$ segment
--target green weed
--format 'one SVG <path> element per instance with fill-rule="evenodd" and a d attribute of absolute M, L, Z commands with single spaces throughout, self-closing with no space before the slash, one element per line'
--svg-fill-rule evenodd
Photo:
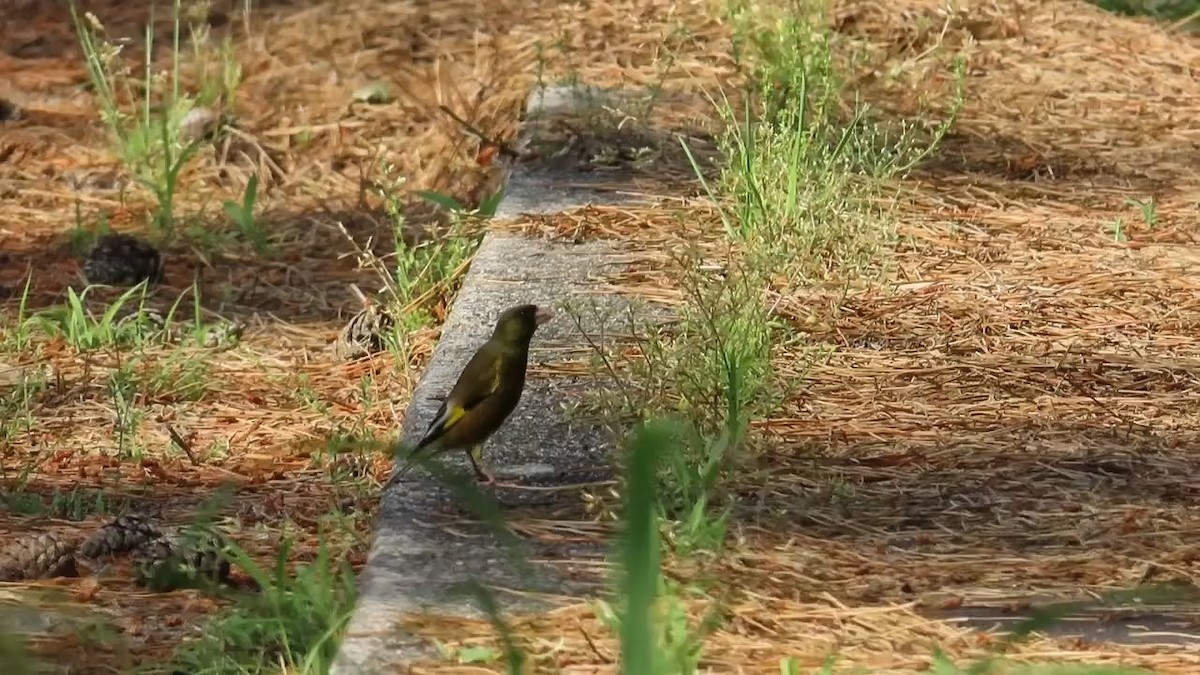
<path fill-rule="evenodd" d="M 97 223 L 91 227 L 85 226 L 81 203 L 76 201 L 75 206 L 74 223 L 69 238 L 71 249 L 76 255 L 82 255 L 87 252 L 98 238 L 112 232 L 109 223 L 109 214 L 105 212 L 100 212 L 97 217 Z"/>
<path fill-rule="evenodd" d="M 48 389 L 48 382 L 42 374 L 24 372 L 17 376 L 16 381 L 0 389 L 0 447 L 13 442 L 19 435 L 31 431 L 35 425 L 35 417 L 33 413 L 33 405 L 38 396 Z"/>
<path fill-rule="evenodd" d="M 138 405 L 139 383 L 136 374 L 130 364 L 125 363 L 111 373 L 107 382 L 107 393 L 114 410 L 113 430 L 116 436 L 118 457 L 140 459 L 144 450 L 137 440 L 138 431 L 146 415 L 146 411 Z"/>
<path fill-rule="evenodd" d="M 290 542 L 284 541 L 279 547 L 275 567 L 268 569 L 261 567 L 241 549 L 231 543 L 226 546 L 225 554 L 232 564 L 245 571 L 261 587 L 261 591 L 240 597 L 232 609 L 212 620 L 198 638 L 182 646 L 170 665 L 174 672 L 187 672 L 195 675 L 285 673 L 323 675 L 329 671 L 356 596 L 355 577 L 347 562 L 338 555 L 327 541 L 323 541 L 312 562 L 296 565 L 294 573 L 287 572 L 292 550 Z"/>
<path fill-rule="evenodd" d="M 660 537 L 656 475 L 661 461 L 672 454 L 679 439 L 687 436 L 686 430 L 675 424 L 652 422 L 637 429 L 629 447 L 625 473 L 625 492 L 615 558 L 618 572 L 617 604 L 597 603 L 601 619 L 616 630 L 620 636 L 622 672 L 655 675 L 688 675 L 697 672 L 704 650 L 704 637 L 720 623 L 720 612 L 709 612 L 700 625 L 692 625 L 679 584 L 664 578 L 661 572 L 662 543 Z"/>
<path fill-rule="evenodd" d="M 107 38 L 104 26 L 96 16 L 88 12 L 80 16 L 73 0 L 70 7 L 77 36 L 84 54 L 88 73 L 99 103 L 102 120 L 110 132 L 117 154 L 136 182 L 153 194 L 158 204 L 151 223 L 160 235 L 171 237 L 175 227 L 175 200 L 182 170 L 207 140 L 207 133 L 193 133 L 193 121 L 206 112 L 201 111 L 201 99 L 224 96 L 231 99 L 240 74 L 230 52 L 224 52 L 220 87 L 202 86 L 200 97 L 183 93 L 181 73 L 181 26 L 184 16 L 180 0 L 173 0 L 171 7 L 173 21 L 170 70 L 157 73 L 151 59 L 154 45 L 154 13 L 152 8 L 144 39 L 145 56 L 139 79 L 121 59 L 121 45 Z M 131 113 L 122 108 L 127 101 L 138 101 L 137 110 Z M 193 49 L 199 49 L 198 43 L 193 42 Z"/>
<path fill-rule="evenodd" d="M 901 176 L 933 150 L 955 122 L 964 102 L 962 88 L 966 63 L 956 60 L 956 95 L 943 120 L 928 137 L 912 124 L 891 125 L 878 120 L 868 104 L 855 99 L 849 118 L 842 113 L 844 84 L 836 68 L 832 34 L 821 24 L 824 3 L 792 1 L 781 15 L 765 13 L 761 6 L 737 3 L 729 8 L 739 50 L 751 63 L 752 92 L 739 111 L 726 101 L 720 105 L 730 128 L 724 143 L 727 166 L 719 189 L 732 205 L 725 220 L 728 238 L 744 247 L 750 265 L 794 281 L 859 277 L 876 267 L 881 248 L 894 237 L 890 223 L 872 204 L 889 180 Z"/>
<path fill-rule="evenodd" d="M 1143 221 L 1149 230 L 1153 230 L 1156 226 L 1158 222 L 1157 205 L 1157 200 L 1153 197 L 1146 200 L 1132 199 L 1127 199 L 1125 203 L 1138 209 Z"/>
<path fill-rule="evenodd" d="M 257 197 L 258 183 L 257 175 L 251 175 L 248 180 L 241 203 L 228 200 L 223 203 L 223 209 L 235 225 L 243 238 L 251 242 L 257 253 L 264 255 L 270 252 L 271 247 L 265 230 L 255 217 L 254 210 Z"/>
<path fill-rule="evenodd" d="M 76 487 L 68 492 L 57 488 L 46 498 L 39 494 L 27 491 L 30 469 L 25 470 L 9 491 L 0 498 L 0 504 L 9 512 L 22 515 L 45 516 L 67 520 L 80 521 L 95 515 L 115 514 L 123 510 L 124 506 L 121 500 L 116 500 L 101 490 L 89 490 Z"/>
<path fill-rule="evenodd" d="M 198 401 L 206 394 L 211 379 L 209 366 L 205 361 L 193 354 L 176 351 L 162 359 L 136 365 L 140 366 L 137 378 L 140 394 L 146 399 L 161 402 Z"/>
<path fill-rule="evenodd" d="M 960 86 L 946 118 L 927 135 L 911 123 L 893 131 L 860 102 L 848 120 L 843 114 L 843 85 L 835 66 L 832 38 L 819 20 L 819 3 L 792 2 L 781 13 L 766 13 L 761 5 L 733 4 L 729 12 L 739 53 L 751 73 L 751 92 L 739 110 L 726 98 L 713 102 L 729 127 L 721 144 L 727 166 L 717 182 L 708 181 L 700 163 L 684 145 L 699 180 L 720 211 L 725 241 L 679 254 L 675 264 L 686 301 L 672 326 L 641 339 L 643 364 L 633 370 L 636 383 L 625 396 L 640 399 L 641 416 L 683 415 L 699 432 L 675 445 L 676 453 L 663 466 L 660 494 L 663 515 L 674 520 L 672 542 L 682 552 L 714 547 L 729 514 L 728 496 L 721 493 L 719 476 L 747 456 L 745 432 L 750 421 L 770 414 L 794 384 L 777 380 L 772 363 L 776 349 L 795 346 L 795 332 L 775 314 L 772 298 L 785 297 L 804 283 L 844 283 L 881 272 L 893 231 L 876 198 L 890 182 L 927 156 L 951 127 L 961 109 L 963 64 L 956 63 Z M 809 349 L 813 362 L 827 354 L 819 345 Z"/>
<path fill-rule="evenodd" d="M 437 205 L 449 213 L 461 217 L 475 217 L 490 218 L 494 216 L 505 195 L 504 190 L 499 190 L 483 200 L 477 208 L 471 209 L 452 197 L 439 192 L 422 190 L 415 193 L 418 197 Z"/>
<path fill-rule="evenodd" d="M 4 315 L 4 321 L 0 323 L 0 332 L 3 336 L 2 344 L 5 350 L 19 353 L 25 351 L 30 345 L 30 335 L 28 321 L 28 304 L 30 288 L 32 283 L 32 273 L 26 276 L 21 296 L 18 303 L 17 313 L 15 317 Z"/>
<path fill-rule="evenodd" d="M 224 113 L 235 109 L 237 93 L 242 81 L 242 69 L 233 52 L 233 41 L 231 35 L 227 35 L 217 44 L 210 35 L 211 25 L 208 15 L 209 2 L 192 2 L 184 9 L 189 31 L 189 44 L 192 52 L 190 62 L 196 82 L 195 103 L 199 106 Z M 242 11 L 243 27 L 249 32 L 251 3 L 245 1 Z"/>
<path fill-rule="evenodd" d="M 29 318 L 27 325 L 40 329 L 44 334 L 61 337 L 77 351 L 84 352 L 113 346 L 143 344 L 150 335 L 157 335 L 157 327 L 153 330 L 148 330 L 149 315 L 145 312 L 146 285 L 144 281 L 124 292 L 97 317 L 85 304 L 88 288 L 79 294 L 72 288 L 67 288 L 67 300 L 65 304 L 40 311 Z M 137 310 L 127 318 L 119 318 L 122 308 L 136 298 L 139 304 Z"/>
<path fill-rule="evenodd" d="M 395 333 L 400 335 L 431 324 L 433 319 L 428 308 L 453 291 L 455 282 L 478 245 L 482 234 L 471 224 L 476 216 L 493 214 L 502 196 L 495 196 L 474 212 L 466 212 L 462 205 L 443 195 L 430 192 L 422 193 L 425 199 L 448 206 L 450 226 L 443 231 L 414 243 L 406 234 L 409 230 L 401 196 L 404 182 L 390 165 L 384 164 L 382 170 L 384 184 L 378 192 L 385 201 L 385 210 L 392 220 L 394 237 L 393 245 L 394 255 L 387 261 L 372 261 L 382 274 L 397 307 Z"/>
<path fill-rule="evenodd" d="M 1118 217 L 1106 224 L 1106 228 L 1111 235 L 1114 242 L 1123 243 L 1127 241 L 1125 218 Z"/>

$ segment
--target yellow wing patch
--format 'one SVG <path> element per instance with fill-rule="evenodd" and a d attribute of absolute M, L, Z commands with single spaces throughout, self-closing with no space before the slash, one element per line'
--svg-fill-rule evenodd
<path fill-rule="evenodd" d="M 493 394 L 500 389 L 502 370 L 498 366 L 493 369 L 493 376 L 489 392 L 489 395 Z"/>
<path fill-rule="evenodd" d="M 459 406 L 450 406 L 448 410 L 445 418 L 440 425 L 443 428 L 450 428 L 465 416 L 467 411 L 463 408 Z"/>

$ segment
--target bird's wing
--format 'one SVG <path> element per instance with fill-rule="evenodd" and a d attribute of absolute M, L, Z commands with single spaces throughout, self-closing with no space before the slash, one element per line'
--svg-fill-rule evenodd
<path fill-rule="evenodd" d="M 424 436 L 414 450 L 419 450 L 429 445 L 442 436 L 472 410 L 496 392 L 501 384 L 501 370 L 502 357 L 482 348 L 470 360 L 453 388 L 443 401 L 437 413 L 428 427 Z"/>

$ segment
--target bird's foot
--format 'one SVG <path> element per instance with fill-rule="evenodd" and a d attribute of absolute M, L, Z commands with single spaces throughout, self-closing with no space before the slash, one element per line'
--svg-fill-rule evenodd
<path fill-rule="evenodd" d="M 480 487 L 495 488 L 510 488 L 519 487 L 514 483 L 498 480 L 494 474 L 490 473 L 481 472 L 476 473 L 477 483 Z"/>

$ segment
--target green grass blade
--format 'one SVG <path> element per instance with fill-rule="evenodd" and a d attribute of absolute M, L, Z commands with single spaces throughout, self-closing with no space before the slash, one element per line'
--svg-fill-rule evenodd
<path fill-rule="evenodd" d="M 666 423 L 652 423 L 640 428 L 632 444 L 626 471 L 626 489 L 624 509 L 624 531 L 621 546 L 621 557 L 623 577 L 620 590 L 627 604 L 624 618 L 621 624 L 622 672 L 626 675 L 648 675 L 655 672 L 654 608 L 657 597 L 660 574 L 660 547 L 656 505 L 656 475 L 661 453 L 679 433 L 674 426 Z"/>

